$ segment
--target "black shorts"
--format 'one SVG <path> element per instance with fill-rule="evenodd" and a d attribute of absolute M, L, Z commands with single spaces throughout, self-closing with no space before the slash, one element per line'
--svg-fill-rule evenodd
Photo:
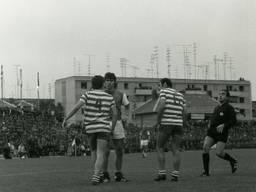
<path fill-rule="evenodd" d="M 167 135 L 172 136 L 177 135 L 182 136 L 183 134 L 183 128 L 182 126 L 172 125 L 160 125 L 159 130 L 159 132 L 162 132 L 166 134 Z"/>
<path fill-rule="evenodd" d="M 226 143 L 227 143 L 228 137 L 228 130 L 226 129 L 224 129 L 222 133 L 217 132 L 217 129 L 215 128 L 211 128 L 207 130 L 207 136 L 212 137 L 210 138 L 214 139 L 215 143 L 217 143 L 219 141 Z"/>
<path fill-rule="evenodd" d="M 106 132 L 98 132 L 94 133 L 87 133 L 89 139 L 89 143 L 91 148 L 91 151 L 95 151 L 97 148 L 97 141 L 98 139 L 103 140 L 105 140 L 109 142 L 110 138 L 110 133 Z"/>
<path fill-rule="evenodd" d="M 171 141 L 173 142 L 177 145 L 181 145 L 180 144 L 182 138 L 183 132 L 183 128 L 182 126 L 170 125 L 160 125 L 159 130 L 157 145 L 160 148 L 164 148 L 166 144 L 170 137 L 175 140 Z M 177 138 L 181 138 L 179 139 L 177 141 Z M 177 142 L 179 143 L 176 143 Z"/>

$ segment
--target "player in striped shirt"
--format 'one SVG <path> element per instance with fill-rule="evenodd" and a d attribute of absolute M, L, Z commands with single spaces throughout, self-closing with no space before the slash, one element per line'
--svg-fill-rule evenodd
<path fill-rule="evenodd" d="M 83 95 L 82 95 L 80 99 L 64 120 L 63 123 L 63 128 L 68 120 L 83 106 L 84 123 L 86 131 L 88 135 L 90 145 L 92 153 L 92 157 L 94 164 L 94 173 L 92 177 L 92 184 L 96 185 L 100 183 L 103 172 L 103 165 L 106 153 L 108 148 L 108 144 L 110 137 L 112 131 L 116 124 L 117 118 L 117 114 L 114 99 L 111 95 L 107 93 L 103 90 L 104 84 L 104 78 L 101 76 L 94 76 L 92 79 L 92 90 L 87 92 Z M 112 118 L 112 126 L 110 126 L 111 120 Z"/>
<path fill-rule="evenodd" d="M 160 85 L 161 89 L 160 92 L 159 101 L 157 105 L 157 126 L 158 130 L 157 141 L 157 147 L 158 165 L 159 170 L 158 175 L 155 179 L 155 181 L 159 181 L 166 180 L 165 159 L 165 145 L 171 136 L 171 150 L 173 154 L 173 165 L 174 171 L 171 172 L 172 181 L 178 181 L 180 165 L 181 160 L 180 155 L 180 144 L 182 139 L 183 129 L 183 124 L 185 104 L 184 96 L 176 90 L 172 89 L 172 84 L 169 78 L 164 78 L 160 80 Z"/>

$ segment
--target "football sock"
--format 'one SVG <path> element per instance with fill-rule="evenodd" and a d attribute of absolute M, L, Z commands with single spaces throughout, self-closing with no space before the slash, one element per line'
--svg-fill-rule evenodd
<path fill-rule="evenodd" d="M 232 163 L 236 163 L 237 161 L 227 153 L 226 154 L 225 152 L 224 157 L 220 156 L 219 157 Z"/>
<path fill-rule="evenodd" d="M 178 181 L 179 175 L 179 171 L 175 170 L 171 172 L 172 181 Z"/>
<path fill-rule="evenodd" d="M 210 160 L 209 153 L 203 153 L 202 156 L 203 160 L 204 172 L 207 174 L 209 174 L 209 162 Z"/>
<path fill-rule="evenodd" d="M 166 170 L 160 170 L 159 169 L 158 174 L 162 176 L 162 175 L 166 175 Z"/>

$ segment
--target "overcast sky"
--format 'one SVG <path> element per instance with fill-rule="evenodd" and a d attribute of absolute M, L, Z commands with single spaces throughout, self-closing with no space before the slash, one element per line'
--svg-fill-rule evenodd
<path fill-rule="evenodd" d="M 171 51 L 171 77 L 184 78 L 184 49 L 181 45 L 188 45 L 196 43 L 196 61 L 198 65 L 209 64 L 209 73 L 208 78 L 214 78 L 214 72 L 213 55 L 217 55 L 218 59 L 223 59 L 223 53 L 227 52 L 228 64 L 231 57 L 234 70 L 226 69 L 226 79 L 243 77 L 252 82 L 252 96 L 256 101 L 256 67 L 255 63 L 256 43 L 256 1 L 250 0 L 39 0 L 0 0 L 0 64 L 4 66 L 5 88 L 5 97 L 17 97 L 17 69 L 21 68 L 23 72 L 23 97 L 36 97 L 36 73 L 40 71 L 40 97 L 49 97 L 49 84 L 53 85 L 56 79 L 80 73 L 84 75 L 88 74 L 88 54 L 92 54 L 91 61 L 91 74 L 104 74 L 107 69 L 107 54 L 109 58 L 109 69 L 119 76 L 121 75 L 120 58 L 128 58 L 127 76 L 135 76 L 132 66 L 140 68 L 135 72 L 138 77 L 149 75 L 147 71 L 150 67 L 150 55 L 154 52 L 154 47 L 158 45 L 159 77 L 167 77 L 166 50 L 168 46 Z M 190 65 L 194 63 L 192 47 L 187 47 Z M 219 72 L 220 78 L 224 78 L 224 72 Z M 223 70 L 222 64 L 219 71 Z M 199 77 L 204 75 L 200 72 Z M 192 68 L 192 78 L 194 73 Z"/>

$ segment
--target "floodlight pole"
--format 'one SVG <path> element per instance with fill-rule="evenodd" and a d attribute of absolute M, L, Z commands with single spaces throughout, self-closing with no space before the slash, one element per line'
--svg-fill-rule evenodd
<path fill-rule="evenodd" d="M 40 106 L 39 103 L 39 88 L 40 84 L 39 77 L 39 72 L 37 72 L 37 100 L 38 110 Z"/>
<path fill-rule="evenodd" d="M 1 98 L 3 101 L 3 65 L 1 65 Z"/>

